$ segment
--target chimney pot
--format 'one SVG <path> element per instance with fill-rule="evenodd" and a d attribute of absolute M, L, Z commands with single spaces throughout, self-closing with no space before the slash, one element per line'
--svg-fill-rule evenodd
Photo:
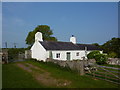
<path fill-rule="evenodd" d="M 37 32 L 35 35 L 35 41 L 43 41 L 42 33 L 41 32 Z"/>
<path fill-rule="evenodd" d="M 70 42 L 74 43 L 75 45 L 76 43 L 76 36 L 75 38 L 73 34 L 71 38 L 70 36 Z"/>

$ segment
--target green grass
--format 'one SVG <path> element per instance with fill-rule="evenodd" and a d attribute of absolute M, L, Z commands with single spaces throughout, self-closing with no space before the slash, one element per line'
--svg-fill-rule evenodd
<path fill-rule="evenodd" d="M 43 86 L 37 83 L 35 79 L 34 81 L 34 78 L 27 72 L 17 67 L 13 64 L 5 64 L 7 65 L 4 64 L 2 68 L 3 69 L 2 72 L 2 87 L 5 88 L 42 88 Z"/>
<path fill-rule="evenodd" d="M 51 77 L 52 76 L 56 78 L 65 79 L 70 81 L 73 83 L 69 86 L 67 87 L 72 88 L 118 88 L 118 85 L 113 84 L 102 80 L 95 80 L 92 78 L 88 76 L 81 76 L 76 73 L 72 71 L 68 68 L 62 68 L 57 65 L 56 65 L 52 63 L 48 63 L 33 61 L 26 61 L 24 62 L 20 62 L 23 63 L 30 63 L 41 68 L 42 68 L 51 73 Z M 38 88 L 47 87 L 42 85 L 41 85 L 35 80 L 34 79 L 30 74 L 23 70 L 19 68 L 14 65 L 16 63 L 13 63 L 9 64 L 3 65 L 3 88 L 21 88 L 19 87 L 26 88 Z"/>
<path fill-rule="evenodd" d="M 68 67 L 68 69 L 66 68 L 64 69 L 59 67 L 59 66 L 52 63 L 48 63 L 38 62 L 34 62 L 28 61 L 28 62 L 37 66 L 45 69 L 52 73 L 53 76 L 57 78 L 61 78 L 65 79 L 70 80 L 73 82 L 71 86 L 70 87 L 86 88 L 88 87 L 89 88 L 100 88 L 104 87 L 102 88 L 109 87 L 116 87 L 119 85 L 112 84 L 108 82 L 100 80 L 95 80 L 90 77 L 86 76 L 81 76 L 76 73 L 71 71 L 71 69 L 70 71 Z"/>

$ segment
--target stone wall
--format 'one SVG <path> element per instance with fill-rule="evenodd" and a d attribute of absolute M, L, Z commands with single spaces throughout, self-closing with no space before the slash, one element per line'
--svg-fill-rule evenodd
<path fill-rule="evenodd" d="M 120 65 L 120 58 L 108 58 L 108 59 L 107 63 L 113 65 Z"/>
<path fill-rule="evenodd" d="M 4 63 L 8 63 L 8 50 L 6 49 L 2 49 L 1 53 L 0 51 L 0 56 L 2 60 L 3 65 Z"/>
<path fill-rule="evenodd" d="M 74 70 L 81 74 L 82 75 L 84 75 L 84 66 L 90 65 L 93 66 L 95 65 L 95 60 L 94 59 L 84 60 L 76 60 L 68 61 L 70 60 L 65 61 L 59 60 L 48 59 L 45 61 L 50 62 L 52 62 L 61 66 L 62 67 L 68 67 L 72 70 Z"/>
<path fill-rule="evenodd" d="M 25 59 L 30 59 L 31 57 L 31 50 L 25 50 Z"/>
<path fill-rule="evenodd" d="M 18 56 L 18 60 L 24 60 L 25 58 L 25 54 L 23 53 L 19 53 Z"/>

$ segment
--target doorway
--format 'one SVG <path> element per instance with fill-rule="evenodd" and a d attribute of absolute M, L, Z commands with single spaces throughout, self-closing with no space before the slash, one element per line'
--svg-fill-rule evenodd
<path fill-rule="evenodd" d="M 67 60 L 70 60 L 70 52 L 65 53 L 67 54 Z"/>

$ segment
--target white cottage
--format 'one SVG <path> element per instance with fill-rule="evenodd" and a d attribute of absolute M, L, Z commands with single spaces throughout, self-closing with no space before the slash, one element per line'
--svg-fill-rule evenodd
<path fill-rule="evenodd" d="M 37 32 L 35 35 L 35 42 L 31 48 L 32 56 L 32 58 L 36 59 L 40 61 L 42 61 L 40 60 L 46 61 L 47 58 L 51 58 L 59 60 L 70 60 L 83 59 L 84 56 L 86 59 L 86 55 L 92 51 L 95 50 L 100 50 L 101 54 L 102 52 L 102 50 L 96 46 L 91 44 L 78 44 L 76 43 L 76 39 L 72 34 L 72 37 L 70 37 L 70 42 L 63 42 L 47 41 L 43 41 L 42 37 L 42 33 L 41 32 Z"/>

